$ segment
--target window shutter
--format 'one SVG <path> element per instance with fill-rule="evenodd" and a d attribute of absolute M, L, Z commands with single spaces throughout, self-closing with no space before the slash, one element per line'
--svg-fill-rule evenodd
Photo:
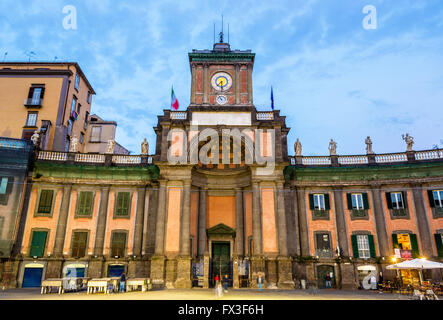
<path fill-rule="evenodd" d="M 92 194 L 93 196 L 92 192 L 87 192 L 86 201 L 86 211 L 88 215 L 91 214 L 92 202 Z"/>
<path fill-rule="evenodd" d="M 309 202 L 310 210 L 314 210 L 314 198 L 313 194 L 309 194 Z"/>
<path fill-rule="evenodd" d="M 407 192 L 406 191 L 402 191 L 402 195 L 404 204 L 404 208 L 408 208 L 407 196 Z"/>
<path fill-rule="evenodd" d="M 357 240 L 357 236 L 355 235 L 351 235 L 352 248 L 353 252 L 353 257 L 355 258 L 359 258 L 358 244 Z"/>
<path fill-rule="evenodd" d="M 371 258 L 375 258 L 376 256 L 375 246 L 374 241 L 374 236 L 372 235 L 368 235 L 368 240 L 370 252 L 370 256 Z"/>
<path fill-rule="evenodd" d="M 440 234 L 434 234 L 435 242 L 436 242 L 437 252 L 439 257 L 443 257 L 443 244 L 442 235 Z"/>
<path fill-rule="evenodd" d="M 363 193 L 362 195 L 363 199 L 364 209 L 367 209 L 365 210 L 369 209 L 368 193 L 367 195 L 367 193 Z"/>
<path fill-rule="evenodd" d="M 419 251 L 418 247 L 417 238 L 416 234 L 409 234 L 411 245 L 412 253 L 412 257 L 414 258 L 418 258 L 419 256 Z"/>
<path fill-rule="evenodd" d="M 40 99 L 43 99 L 44 98 L 45 88 L 46 87 L 42 87 L 41 90 Z"/>
<path fill-rule="evenodd" d="M 427 190 L 428 196 L 430 207 L 435 207 L 435 203 L 433 195 L 433 191 L 431 190 Z"/>
<path fill-rule="evenodd" d="M 347 202 L 348 210 L 352 210 L 353 209 L 352 204 L 352 194 L 348 193 L 347 194 Z"/>
<path fill-rule="evenodd" d="M 325 195 L 324 193 L 325 201 L 325 208 L 326 210 L 330 210 L 330 198 L 328 193 L 326 193 Z"/>
<path fill-rule="evenodd" d="M 392 234 L 393 246 L 394 249 L 398 249 L 399 248 L 397 234 Z"/>
<path fill-rule="evenodd" d="M 34 87 L 32 87 L 29 89 L 28 98 L 28 99 L 32 99 L 33 97 L 34 91 Z"/>
<path fill-rule="evenodd" d="M 387 203 L 388 209 L 392 209 L 392 207 L 391 194 L 388 192 L 385 193 L 386 197 L 386 201 Z"/>
<path fill-rule="evenodd" d="M 38 209 L 38 213 L 48 213 L 48 215 L 51 211 L 53 195 L 53 190 L 42 190 L 40 196 L 39 206 Z"/>
<path fill-rule="evenodd" d="M 36 257 L 41 257 L 43 256 L 45 247 L 47 232 L 41 231 L 36 231 L 32 233 L 34 234 L 33 235 L 31 247 L 30 254 L 31 257 L 38 256 Z"/>

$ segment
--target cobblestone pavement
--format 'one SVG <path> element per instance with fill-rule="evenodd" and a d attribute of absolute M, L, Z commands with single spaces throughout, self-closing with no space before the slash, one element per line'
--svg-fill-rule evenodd
<path fill-rule="evenodd" d="M 118 300 L 409 300 L 408 296 L 396 294 L 361 291 L 348 291 L 328 289 L 311 291 L 307 290 L 264 290 L 260 292 L 250 289 L 232 289 L 221 298 L 216 299 L 214 289 L 185 289 L 154 290 L 146 292 L 135 292 L 106 294 L 98 293 L 89 295 L 84 292 L 79 292 L 67 293 L 60 295 L 56 293 L 41 295 L 39 289 L 9 289 L 4 291 L 0 291 L 0 300 L 12 299 L 17 300 Z"/>

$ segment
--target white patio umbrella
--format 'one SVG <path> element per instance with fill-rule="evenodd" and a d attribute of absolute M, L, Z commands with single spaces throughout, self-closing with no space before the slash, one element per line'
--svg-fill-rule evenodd
<path fill-rule="evenodd" d="M 424 269 L 443 269 L 443 263 L 442 263 L 431 261 L 424 259 L 414 259 L 412 260 L 407 260 L 400 263 L 395 264 L 387 266 L 387 269 L 415 269 L 419 270 L 420 282 L 421 284 L 422 282 L 422 276 L 421 271 Z"/>

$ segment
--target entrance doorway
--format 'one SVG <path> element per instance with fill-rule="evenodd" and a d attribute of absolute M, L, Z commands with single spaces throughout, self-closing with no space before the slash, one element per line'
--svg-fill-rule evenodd
<path fill-rule="evenodd" d="M 32 265 L 29 267 L 25 267 L 24 271 L 22 287 L 27 288 L 40 287 L 42 279 L 43 271 L 43 266 L 36 266 Z"/>
<path fill-rule="evenodd" d="M 123 265 L 109 265 L 108 268 L 108 277 L 120 277 L 121 275 L 125 270 L 125 266 Z"/>
<path fill-rule="evenodd" d="M 332 288 L 336 288 L 336 282 L 334 270 L 334 267 L 329 265 L 320 265 L 322 266 L 317 266 L 317 270 L 318 288 L 322 289 L 326 288 L 326 282 L 325 278 L 328 274 L 329 275 L 331 283 Z"/>
<path fill-rule="evenodd" d="M 232 286 L 232 266 L 230 258 L 230 242 L 212 242 L 212 257 L 211 262 L 210 283 L 212 287 L 216 284 L 214 279 L 217 274 L 221 281 L 227 273 L 229 280 L 229 286 Z"/>

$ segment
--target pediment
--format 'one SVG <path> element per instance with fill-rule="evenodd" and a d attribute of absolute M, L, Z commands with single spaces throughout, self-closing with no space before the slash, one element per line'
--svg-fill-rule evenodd
<path fill-rule="evenodd" d="M 236 230 L 222 223 L 219 224 L 214 226 L 208 229 L 207 230 L 207 234 L 208 236 L 215 235 L 229 235 L 233 237 L 235 237 L 236 233 Z"/>

